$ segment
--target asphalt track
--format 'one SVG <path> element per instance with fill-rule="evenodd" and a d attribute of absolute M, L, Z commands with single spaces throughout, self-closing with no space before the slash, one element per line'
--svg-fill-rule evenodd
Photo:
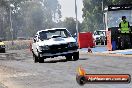
<path fill-rule="evenodd" d="M 31 52 L 28 50 L 16 50 L 12 51 L 9 51 L 5 54 L 0 54 L 0 88 L 132 88 L 132 83 L 128 84 L 87 84 L 83 86 L 78 85 L 76 81 L 77 68 L 80 66 L 81 66 L 85 69 L 88 74 L 128 74 L 132 75 L 132 58 L 130 57 L 115 56 L 99 55 L 90 54 L 84 53 L 80 53 L 80 59 L 77 61 L 65 61 L 65 57 L 63 57 L 49 58 L 45 60 L 45 63 L 34 63 L 33 61 Z"/>

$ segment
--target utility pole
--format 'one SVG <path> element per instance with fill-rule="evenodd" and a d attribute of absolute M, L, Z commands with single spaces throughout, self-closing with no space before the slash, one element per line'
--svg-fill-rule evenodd
<path fill-rule="evenodd" d="M 103 30 L 107 30 L 105 28 L 105 23 L 104 10 L 104 0 L 102 0 L 102 9 L 103 21 Z M 103 39 L 104 43 L 105 46 L 106 44 L 105 43 L 105 39 Z"/>
<path fill-rule="evenodd" d="M 14 45 L 13 38 L 14 40 L 13 36 L 13 32 L 12 21 L 12 12 L 11 8 L 15 6 L 12 4 L 10 4 L 10 30 L 12 38 L 12 45 Z"/>
<path fill-rule="evenodd" d="M 104 1 L 102 0 L 102 11 L 104 11 Z"/>
<path fill-rule="evenodd" d="M 102 7 L 103 19 L 103 25 L 104 23 L 104 0 L 102 0 L 101 5 L 102 3 Z"/>
<path fill-rule="evenodd" d="M 79 34 L 78 29 L 78 20 L 77 16 L 78 18 L 77 11 L 77 0 L 75 0 L 75 8 L 76 20 L 76 28 L 77 36 L 78 38 L 78 32 Z"/>

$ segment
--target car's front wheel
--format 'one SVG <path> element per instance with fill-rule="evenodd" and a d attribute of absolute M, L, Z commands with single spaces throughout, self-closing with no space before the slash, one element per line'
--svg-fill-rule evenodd
<path fill-rule="evenodd" d="M 79 52 L 75 52 L 74 54 L 73 52 L 73 60 L 76 61 L 79 59 Z"/>
<path fill-rule="evenodd" d="M 44 63 L 44 58 L 43 57 L 39 57 L 39 63 Z"/>
<path fill-rule="evenodd" d="M 4 49 L 1 51 L 4 53 L 7 51 Z"/>
<path fill-rule="evenodd" d="M 33 56 L 34 63 L 37 63 L 38 62 L 38 58 L 34 53 Z"/>
<path fill-rule="evenodd" d="M 96 42 L 96 45 L 99 45 L 99 42 Z"/>
<path fill-rule="evenodd" d="M 71 61 L 72 60 L 72 56 L 73 55 L 69 54 L 65 56 L 67 61 Z"/>

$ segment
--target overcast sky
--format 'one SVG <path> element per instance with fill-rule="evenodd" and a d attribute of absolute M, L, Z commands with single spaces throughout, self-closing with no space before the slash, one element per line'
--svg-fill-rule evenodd
<path fill-rule="evenodd" d="M 64 19 L 66 17 L 74 17 L 75 19 L 75 0 L 58 0 L 62 7 L 61 6 L 62 15 L 62 19 Z M 78 20 L 81 21 L 82 21 L 82 11 L 83 5 L 82 0 L 77 0 L 78 14 Z"/>

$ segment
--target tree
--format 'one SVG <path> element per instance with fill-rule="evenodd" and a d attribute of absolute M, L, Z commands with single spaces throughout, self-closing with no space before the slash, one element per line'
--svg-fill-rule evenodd
<path fill-rule="evenodd" d="M 103 18 L 102 20 L 103 16 L 101 10 L 102 10 L 101 5 L 101 0 L 83 0 L 84 7 L 83 10 L 83 14 L 84 22 L 83 22 L 85 26 L 85 30 L 90 31 L 99 30 L 97 29 L 102 29 L 102 24 L 100 23 L 103 23 Z"/>
<path fill-rule="evenodd" d="M 29 36 L 33 36 L 38 30 L 43 30 L 47 28 L 51 28 L 55 26 L 54 23 L 55 25 L 55 19 L 58 20 L 61 18 L 54 17 L 54 14 L 58 14 L 58 16 L 62 14 L 57 12 L 57 11 L 61 9 L 57 7 L 59 6 L 57 5 L 59 5 L 57 0 L 56 0 L 53 2 L 52 2 L 49 0 L 39 0 L 39 3 L 38 0 L 35 1 L 33 1 L 21 4 L 21 10 L 19 11 L 19 15 L 18 15 L 19 17 L 22 13 L 21 19 L 23 20 L 23 25 L 20 26 L 24 27 L 23 30 L 25 34 L 25 35 Z M 53 4 L 54 8 L 52 6 Z"/>
<path fill-rule="evenodd" d="M 95 30 L 105 29 L 103 27 L 103 18 L 102 5 L 102 1 L 104 2 L 104 7 L 105 7 L 112 4 L 114 5 L 119 4 L 128 4 L 132 3 L 132 1 L 130 0 L 124 1 L 126 0 L 87 0 L 83 0 L 83 6 L 84 4 L 83 13 L 83 17 L 84 19 L 83 23 L 84 29 L 85 31 L 89 31 L 93 32 Z"/>
<path fill-rule="evenodd" d="M 1 31 L 0 36 L 2 38 L 7 39 L 11 39 L 11 38 L 10 35 L 11 37 L 10 26 L 10 9 L 11 9 L 13 14 L 11 15 L 15 15 L 17 13 L 19 5 L 20 5 L 20 3 L 27 1 L 25 0 L 0 0 L 0 14 L 1 24 L 2 22 L 0 30 Z M 11 4 L 15 5 L 14 6 L 14 8 L 11 8 L 10 5 Z M 12 16 L 13 18 L 16 16 Z"/>
<path fill-rule="evenodd" d="M 59 22 L 61 17 L 61 10 L 60 12 L 61 7 L 57 0 L 0 0 L 0 12 L 6 13 L 5 15 L 0 15 L 0 21 L 2 22 L 2 19 L 5 18 L 6 18 L 4 22 L 4 27 L 7 27 L 5 28 L 1 28 L 0 30 L 4 30 L 2 34 L 4 35 L 0 35 L 6 37 L 6 39 L 11 38 L 10 27 L 10 8 L 12 13 L 11 15 L 13 23 L 13 32 L 14 38 L 17 38 L 17 36 L 24 36 L 29 37 L 33 36 L 36 32 L 36 31 L 48 28 L 54 27 L 57 21 L 58 22 Z M 14 6 L 12 9 L 10 6 L 10 4 L 13 4 Z M 2 23 L 0 24 L 3 25 Z M 3 13 L 0 13 L 1 14 Z"/>
<path fill-rule="evenodd" d="M 70 17 L 68 18 L 66 18 L 63 22 L 63 26 L 67 28 L 71 33 L 73 35 L 77 32 L 76 29 L 76 22 L 74 18 Z M 81 23 L 78 21 L 79 24 L 78 25 L 79 33 L 81 29 Z"/>
<path fill-rule="evenodd" d="M 61 10 L 60 12 L 61 7 L 59 3 L 58 4 L 58 0 L 45 0 L 44 2 L 46 6 L 47 7 L 49 7 L 46 9 L 52 13 L 53 19 L 55 21 L 60 21 L 61 15 Z"/>

